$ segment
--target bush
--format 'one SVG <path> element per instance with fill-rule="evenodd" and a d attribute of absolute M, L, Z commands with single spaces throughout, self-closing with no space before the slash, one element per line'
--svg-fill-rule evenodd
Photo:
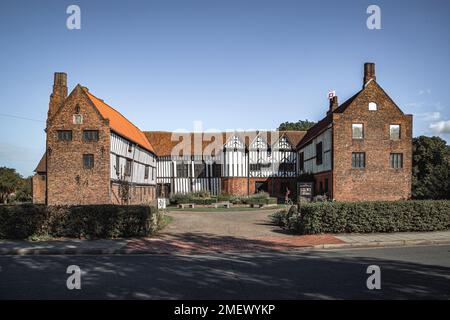
<path fill-rule="evenodd" d="M 288 211 L 287 209 L 283 209 L 278 211 L 277 211 L 269 216 L 273 224 L 274 223 L 276 225 L 281 227 L 286 226 L 287 222 L 286 219 L 288 216 Z"/>
<path fill-rule="evenodd" d="M 256 196 L 250 196 L 246 198 L 241 199 L 243 203 L 251 205 L 262 205 L 273 204 L 277 204 L 277 198 L 269 197 L 268 195 L 264 197 L 265 196 L 258 195 L 254 195 Z"/>
<path fill-rule="evenodd" d="M 232 197 L 233 196 L 231 196 L 227 194 L 220 194 L 217 198 L 218 201 L 221 202 L 230 201 Z"/>
<path fill-rule="evenodd" d="M 193 203 L 199 205 L 210 205 L 217 202 L 217 198 L 213 197 L 214 198 L 192 198 L 190 203 Z"/>
<path fill-rule="evenodd" d="M 283 225 L 301 234 L 334 233 L 349 233 L 356 232 L 360 233 L 385 232 L 428 231 L 433 231 L 450 229 L 450 201 L 446 200 L 439 201 L 424 200 L 420 201 L 399 201 L 389 202 L 385 201 L 363 202 L 320 202 L 300 205 L 300 213 L 292 214 L 289 218 L 287 213 L 284 213 L 284 217 L 277 217 L 278 221 L 282 221 Z"/>
<path fill-rule="evenodd" d="M 170 199 L 170 203 L 173 204 L 177 205 L 180 204 L 192 203 L 192 198 L 193 198 L 191 194 L 174 194 Z"/>
<path fill-rule="evenodd" d="M 147 236 L 157 231 L 159 221 L 162 216 L 155 207 L 147 206 L 90 205 L 86 206 L 50 206 L 46 207 L 42 205 L 20 205 L 16 206 L 0 206 L 0 239 L 24 239 L 33 236 L 84 238 L 90 239 Z"/>
<path fill-rule="evenodd" d="M 289 226 L 289 222 L 290 220 L 293 216 L 298 214 L 297 208 L 298 207 L 294 205 L 289 208 L 282 209 L 270 215 L 271 222 L 281 227 L 287 227 Z"/>
<path fill-rule="evenodd" d="M 192 193 L 192 196 L 195 198 L 211 198 L 211 196 L 210 192 L 206 190 L 201 190 L 203 191 L 200 191 Z"/>

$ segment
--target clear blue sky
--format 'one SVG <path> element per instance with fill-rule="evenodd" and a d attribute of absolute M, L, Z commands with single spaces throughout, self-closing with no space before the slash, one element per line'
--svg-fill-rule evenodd
<path fill-rule="evenodd" d="M 326 113 L 328 90 L 335 89 L 341 102 L 361 88 L 363 62 L 370 61 L 376 62 L 377 80 L 405 112 L 414 114 L 414 134 L 440 135 L 450 141 L 449 81 L 450 69 L 450 0 L 414 1 L 303 1 L 247 0 L 73 1 L 10 1 L 0 3 L 0 79 L 1 89 L 0 112 L 0 164 L 16 168 L 24 175 L 31 174 L 45 148 L 44 122 L 7 117 L 3 114 L 45 121 L 54 72 L 63 71 L 68 73 L 69 92 L 78 83 L 85 85 L 95 94 L 120 111 L 143 130 L 193 130 L 193 121 L 201 120 L 205 129 L 275 129 L 281 122 L 301 119 L 318 120 Z M 81 7 L 81 30 L 67 30 L 66 25 L 66 9 L 72 3 Z M 381 7 L 382 30 L 369 30 L 366 26 L 367 8 L 372 3 Z"/>

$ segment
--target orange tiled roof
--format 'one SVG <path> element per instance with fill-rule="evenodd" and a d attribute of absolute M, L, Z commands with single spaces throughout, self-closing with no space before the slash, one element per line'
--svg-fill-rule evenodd
<path fill-rule="evenodd" d="M 157 155 L 160 156 L 170 156 L 173 149 L 180 141 L 172 141 L 172 135 L 176 132 L 160 131 L 146 131 L 145 134 L 148 140 L 154 148 Z M 222 146 L 231 136 L 235 134 L 241 137 L 245 142 L 246 148 L 251 143 L 258 133 L 256 131 L 252 131 L 242 132 L 244 131 L 235 132 L 229 131 L 231 132 L 219 132 L 213 133 L 205 132 L 205 134 L 218 135 L 216 134 L 222 135 L 222 140 L 220 144 Z M 197 153 L 200 151 L 204 151 L 206 147 L 210 145 L 211 141 L 205 141 L 201 138 L 203 133 L 199 132 L 200 133 L 189 133 L 191 136 L 191 155 L 202 155 Z M 279 137 L 286 136 L 294 148 L 300 141 L 306 133 L 305 131 L 279 131 Z M 197 134 L 202 142 L 202 150 L 194 150 L 194 138 Z M 274 143 L 271 141 L 272 135 L 268 134 L 265 138 L 269 139 L 268 144 Z M 221 150 L 215 150 L 216 154 Z M 204 140 L 210 140 L 209 137 Z"/>
<path fill-rule="evenodd" d="M 110 128 L 117 133 L 122 136 L 136 143 L 143 148 L 154 153 L 156 152 L 144 134 L 139 128 L 134 125 L 120 113 L 116 110 L 107 104 L 102 100 L 96 97 L 92 94 L 85 88 L 83 88 L 84 91 L 100 113 L 102 117 L 109 120 Z"/>

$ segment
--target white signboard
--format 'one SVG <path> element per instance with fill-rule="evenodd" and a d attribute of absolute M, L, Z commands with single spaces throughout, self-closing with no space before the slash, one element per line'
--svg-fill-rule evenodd
<path fill-rule="evenodd" d="M 166 198 L 159 198 L 157 199 L 158 209 L 166 209 Z"/>

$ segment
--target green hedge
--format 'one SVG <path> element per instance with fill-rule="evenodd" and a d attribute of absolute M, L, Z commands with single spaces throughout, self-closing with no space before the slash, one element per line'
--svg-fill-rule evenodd
<path fill-rule="evenodd" d="M 248 196 L 233 196 L 224 194 L 217 196 L 207 196 L 207 194 L 204 198 L 202 193 L 178 194 L 174 194 L 170 200 L 171 204 L 182 204 L 193 203 L 199 205 L 209 205 L 213 204 L 217 202 L 221 202 L 228 201 L 234 204 L 277 204 L 277 198 L 272 198 L 266 193 L 262 192 L 260 193 Z"/>
<path fill-rule="evenodd" d="M 276 217 L 272 217 L 274 222 L 281 224 L 298 233 L 303 234 L 332 233 L 352 233 L 395 232 L 418 231 L 433 231 L 450 229 L 450 201 L 446 200 L 439 201 L 427 200 L 420 201 L 397 201 L 389 202 L 385 201 L 363 202 L 325 202 L 304 204 L 300 205 L 300 213 L 296 210 L 289 218 L 288 213 L 278 213 Z"/>
<path fill-rule="evenodd" d="M 242 201 L 242 203 L 251 205 L 252 204 L 258 205 L 261 204 L 266 204 L 264 205 L 271 204 L 277 204 L 277 198 L 270 197 L 268 198 L 261 198 L 253 197 L 250 197 L 241 199 Z"/>
<path fill-rule="evenodd" d="M 0 206 L 0 239 L 24 239 L 33 236 L 37 237 L 42 236 L 96 239 L 94 238 L 111 238 L 126 237 L 147 236 L 155 233 L 162 221 L 162 216 L 155 207 L 147 206 L 90 205 L 86 206 L 56 206 L 30 205 Z"/>

